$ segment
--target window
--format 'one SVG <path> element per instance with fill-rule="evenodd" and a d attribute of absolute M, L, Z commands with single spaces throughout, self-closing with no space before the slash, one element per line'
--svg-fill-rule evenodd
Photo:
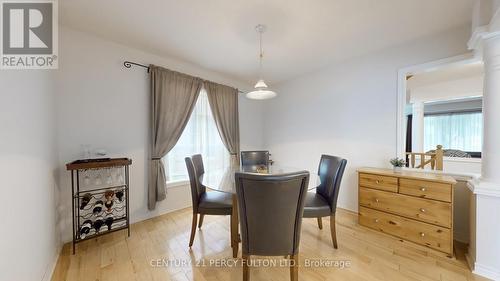
<path fill-rule="evenodd" d="M 425 151 L 435 149 L 436 145 L 442 144 L 445 149 L 455 149 L 470 152 L 481 152 L 482 140 L 482 112 L 464 112 L 462 113 L 457 113 L 430 115 L 426 115 L 424 118 L 424 145 Z"/>
<path fill-rule="evenodd" d="M 206 91 L 202 88 L 194 109 L 186 126 L 180 138 L 175 146 L 163 159 L 166 170 L 166 174 L 167 182 L 176 182 L 188 180 L 188 176 L 184 158 L 196 154 L 202 154 L 205 166 L 209 166 L 212 169 L 222 169 L 230 165 L 230 156 L 221 139 L 210 108 Z"/>

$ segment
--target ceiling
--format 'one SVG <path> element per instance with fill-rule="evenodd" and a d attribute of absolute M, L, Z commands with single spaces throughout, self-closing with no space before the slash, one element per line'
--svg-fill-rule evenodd
<path fill-rule="evenodd" d="M 67 0 L 59 2 L 60 22 L 64 25 L 101 36 L 122 44 L 160 55 L 172 56 L 248 82 L 255 81 L 258 74 L 258 36 L 254 29 L 255 25 L 262 23 L 268 25 L 268 30 L 264 35 L 264 76 L 271 85 L 315 70 L 337 61 L 361 55 L 455 27 L 466 25 L 471 21 L 473 0 L 263 0 L 145 0 L 141 1 L 127 0 Z"/>

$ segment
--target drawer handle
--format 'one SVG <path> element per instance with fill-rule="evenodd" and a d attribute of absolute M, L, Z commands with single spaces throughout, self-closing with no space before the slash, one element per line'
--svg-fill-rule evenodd
<path fill-rule="evenodd" d="M 423 193 L 424 191 L 425 193 L 426 189 L 425 187 L 421 187 L 420 189 Z"/>
<path fill-rule="evenodd" d="M 374 222 L 377 223 L 379 222 L 379 219 L 375 219 Z"/>
<path fill-rule="evenodd" d="M 426 236 L 425 235 L 425 233 L 421 232 L 420 235 L 422 237 Z"/>
<path fill-rule="evenodd" d="M 380 184 L 384 181 L 382 180 L 376 180 L 376 182 L 375 180 L 376 184 Z"/>
<path fill-rule="evenodd" d="M 423 208 L 420 208 L 420 210 L 423 214 L 424 213 L 427 211 Z"/>
<path fill-rule="evenodd" d="M 377 198 L 375 198 L 375 202 L 378 203 L 379 203 L 379 199 Z"/>

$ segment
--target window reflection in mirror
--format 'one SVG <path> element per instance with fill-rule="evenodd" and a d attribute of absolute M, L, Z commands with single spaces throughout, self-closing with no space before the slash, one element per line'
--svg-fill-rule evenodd
<path fill-rule="evenodd" d="M 465 158 L 480 158 L 482 142 L 482 103 L 483 81 L 483 66 L 480 62 L 456 65 L 414 74 L 407 75 L 406 103 L 404 115 L 406 146 L 406 152 L 433 152 L 439 144 L 443 146 L 444 157 Z"/>

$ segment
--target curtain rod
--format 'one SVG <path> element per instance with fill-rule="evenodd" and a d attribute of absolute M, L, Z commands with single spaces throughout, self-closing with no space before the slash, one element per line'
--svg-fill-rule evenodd
<path fill-rule="evenodd" d="M 129 61 L 124 61 L 124 63 L 123 63 L 126 68 L 131 68 L 132 64 L 133 65 L 141 67 L 146 68 L 148 73 L 149 73 L 150 67 L 146 65 L 141 64 Z"/>
<path fill-rule="evenodd" d="M 133 65 L 140 67 L 146 68 L 146 69 L 149 74 L 150 68 L 149 66 L 134 62 L 128 61 L 124 61 L 123 65 L 124 65 L 125 68 L 129 68 L 129 70 L 132 66 Z M 238 89 L 237 89 L 239 93 L 246 93 L 242 91 Z"/>

